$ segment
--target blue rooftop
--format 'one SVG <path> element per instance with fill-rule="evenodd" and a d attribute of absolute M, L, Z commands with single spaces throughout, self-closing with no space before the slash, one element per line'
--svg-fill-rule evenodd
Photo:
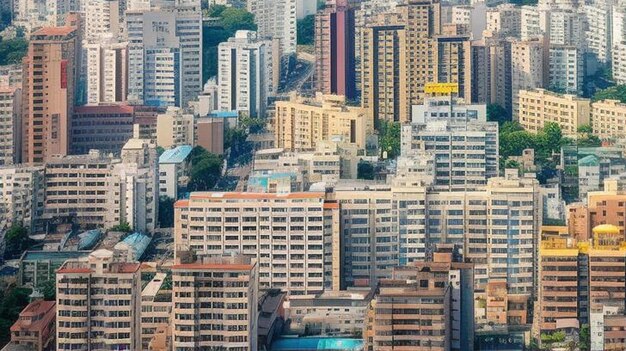
<path fill-rule="evenodd" d="M 214 111 L 209 114 L 209 117 L 226 118 L 236 118 L 239 116 L 237 111 Z"/>
<path fill-rule="evenodd" d="M 306 337 L 302 337 L 300 338 L 282 338 L 273 342 L 271 348 L 272 351 L 315 351 L 319 350 L 334 351 L 363 351 L 363 340 L 359 339 L 343 338 Z"/>
<path fill-rule="evenodd" d="M 192 150 L 192 146 L 188 145 L 183 145 L 175 148 L 167 150 L 160 156 L 159 161 L 160 164 L 174 164 L 181 163 L 188 157 Z"/>
<path fill-rule="evenodd" d="M 151 241 L 151 237 L 140 233 L 136 232 L 129 235 L 123 240 L 119 243 L 115 245 L 115 249 L 120 249 L 125 248 L 122 246 L 127 246 L 132 252 L 134 260 L 139 260 L 143 255 L 145 251 L 149 245 Z"/>

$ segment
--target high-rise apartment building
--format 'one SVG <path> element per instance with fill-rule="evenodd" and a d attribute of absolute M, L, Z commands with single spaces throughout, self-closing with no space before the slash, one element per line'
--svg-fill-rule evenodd
<path fill-rule="evenodd" d="M 20 162 L 21 156 L 22 132 L 21 117 L 21 89 L 11 88 L 0 88 L 0 166 L 9 165 Z"/>
<path fill-rule="evenodd" d="M 45 188 L 44 171 L 43 166 L 36 166 L 17 165 L 13 166 L 6 166 L 0 167 L 0 197 L 0 229 L 8 228 L 13 225 L 20 225 L 32 232 L 38 229 L 38 221 L 43 214 L 44 208 Z"/>
<path fill-rule="evenodd" d="M 471 98 L 472 85 L 471 44 L 468 36 L 455 35 L 451 36 L 437 36 L 432 40 L 433 64 L 434 70 L 433 75 L 435 83 L 456 83 L 458 86 L 458 97 L 462 98 L 469 102 Z"/>
<path fill-rule="evenodd" d="M 410 105 L 422 103 L 425 96 L 424 89 L 425 84 L 434 80 L 434 63 L 430 40 L 436 35 L 441 34 L 441 5 L 439 0 L 408 0 L 405 4 L 401 4 L 397 8 L 403 19 L 405 26 L 405 53 L 406 51 L 405 63 L 407 67 L 405 81 L 408 86 L 407 91 L 407 99 Z"/>
<path fill-rule="evenodd" d="M 406 42 L 405 33 L 405 27 L 399 15 L 395 13 L 387 13 L 372 17 L 361 31 L 360 53 L 361 57 L 360 71 L 361 83 L 361 98 L 362 106 L 367 109 L 374 121 L 384 120 L 405 122 L 410 120 L 410 106 L 407 99 L 407 86 L 405 80 L 407 71 L 405 46 Z"/>
<path fill-rule="evenodd" d="M 77 31 L 75 27 L 67 26 L 63 27 L 46 27 L 32 33 L 27 55 L 23 61 L 22 118 L 23 127 L 22 132 L 22 163 L 39 163 L 47 161 L 52 155 L 66 155 L 70 152 L 71 129 L 71 119 L 75 99 L 74 92 L 76 79 L 77 61 Z"/>
<path fill-rule="evenodd" d="M 123 21 L 125 12 L 126 1 L 114 0 L 106 0 L 102 1 L 94 0 L 81 0 L 81 9 L 84 14 L 84 30 L 83 39 L 87 42 L 92 42 L 99 41 L 103 35 L 111 35 L 115 38 L 122 35 L 125 30 Z"/>
<path fill-rule="evenodd" d="M 22 1 L 14 1 L 6 6 L 12 6 L 12 24 L 16 26 L 24 29 L 26 34 L 31 34 L 35 31 L 44 27 L 48 27 L 63 26 L 67 15 L 71 12 L 78 12 L 81 2 L 73 0 L 24 0 Z"/>
<path fill-rule="evenodd" d="M 280 56 L 287 55 L 292 55 L 296 53 L 297 35 L 296 12 L 297 14 L 297 0 L 248 0 L 247 5 L 248 11 L 255 15 L 255 22 L 258 27 L 258 34 L 260 39 L 274 39 L 279 40 L 280 46 L 280 53 L 273 53 Z"/>
<path fill-rule="evenodd" d="M 571 95 L 565 95 L 553 93 L 549 91 L 541 89 L 533 90 L 521 90 L 519 93 L 519 99 L 518 104 L 519 108 L 518 121 L 525 129 L 531 132 L 537 133 L 542 130 L 546 123 L 550 122 L 557 123 L 561 128 L 563 135 L 573 138 L 577 138 L 578 134 L 578 127 L 590 123 L 590 112 L 591 108 L 589 99 L 581 98 Z"/>
<path fill-rule="evenodd" d="M 315 40 L 316 74 L 317 91 L 327 94 L 343 95 L 349 100 L 356 100 L 355 53 L 355 10 L 351 8 L 347 0 L 336 0 L 328 3 L 325 8 L 316 14 L 315 23 Z"/>
<path fill-rule="evenodd" d="M 403 156 L 434 154 L 435 162 L 435 179 L 434 188 L 441 190 L 472 190 L 486 185 L 489 178 L 498 176 L 498 128 L 497 123 L 486 121 L 486 105 L 463 105 L 445 98 L 432 98 L 426 100 L 424 105 L 414 106 L 413 123 L 402 126 L 401 150 Z"/>
<path fill-rule="evenodd" d="M 496 7 L 491 7 L 486 10 L 486 30 L 490 36 L 493 35 L 498 34 L 504 37 L 510 37 L 519 38 L 521 34 L 521 29 L 522 25 L 521 18 L 521 9 L 513 4 L 508 4 L 501 4 Z"/>
<path fill-rule="evenodd" d="M 548 82 L 548 71 L 549 53 L 547 43 L 544 37 L 523 41 L 514 41 L 511 45 L 511 89 L 512 115 L 514 120 L 519 120 L 519 95 L 521 90 L 544 88 Z"/>
<path fill-rule="evenodd" d="M 392 267 L 426 259 L 427 250 L 440 243 L 459 244 L 464 250 L 464 258 L 475 265 L 475 285 L 477 290 L 484 290 L 491 279 L 504 279 L 508 293 L 523 296 L 527 300 L 532 298 L 536 271 L 535 259 L 537 254 L 536 235 L 542 215 L 541 196 L 538 183 L 534 178 L 520 178 L 508 171 L 504 178 L 491 178 L 483 190 L 459 192 L 439 192 L 430 190 L 428 184 L 413 182 L 400 182 L 395 185 L 351 184 L 339 183 L 335 188 L 332 196 L 340 205 L 342 216 L 342 246 L 344 263 L 342 277 L 346 286 L 375 286 L 377 280 L 390 277 Z M 514 241 L 507 239 L 514 237 Z"/>
<path fill-rule="evenodd" d="M 582 52 L 579 48 L 572 46 L 551 45 L 549 49 L 549 76 L 548 87 L 554 90 L 563 92 L 569 94 L 575 94 L 582 95 L 584 74 L 584 61 Z"/>
<path fill-rule="evenodd" d="M 238 111 L 252 117 L 263 117 L 268 103 L 267 99 L 274 91 L 273 70 L 273 54 L 271 41 L 261 39 L 254 31 L 237 31 L 234 37 L 225 42 L 220 43 L 218 49 L 218 109 L 222 111 Z"/>
<path fill-rule="evenodd" d="M 113 252 L 106 250 L 96 250 L 85 259 L 67 260 L 56 273 L 57 326 L 57 350 L 99 350 L 118 349 L 135 350 L 140 348 L 141 283 L 140 264 L 121 261 Z"/>
<path fill-rule="evenodd" d="M 72 131 L 71 150 L 72 154 L 77 155 L 87 154 L 90 150 L 95 149 L 106 154 L 111 153 L 118 154 L 129 139 L 133 138 L 133 128 L 135 121 L 135 114 L 139 111 L 138 107 L 126 105 L 100 105 L 98 106 L 85 106 L 75 107 L 72 119 Z"/>
<path fill-rule="evenodd" d="M 274 126 L 275 146 L 289 150 L 314 150 L 320 142 L 333 140 L 335 138 L 340 137 L 344 143 L 354 144 L 358 148 L 364 149 L 366 145 L 366 138 L 373 130 L 373 124 L 370 117 L 363 108 L 346 106 L 345 97 L 333 95 L 324 95 L 318 92 L 315 99 L 300 97 L 292 95 L 290 101 L 277 101 L 273 124 Z"/>
<path fill-rule="evenodd" d="M 420 262 L 413 265 L 395 267 L 392 279 L 384 279 L 379 282 L 375 296 L 370 304 L 366 319 L 366 326 L 363 333 L 366 350 L 395 350 L 428 348 L 430 350 L 472 350 L 474 331 L 473 304 L 474 298 L 473 277 L 471 265 L 440 260 L 436 257 L 434 262 Z M 419 306 L 419 309 L 414 309 L 410 306 Z"/>
<path fill-rule="evenodd" d="M 139 232 L 153 231 L 156 226 L 158 199 L 158 168 L 155 144 L 145 140 L 131 139 L 123 147 L 120 159 L 115 159 L 101 154 L 96 150 L 87 155 L 71 156 L 51 158 L 45 168 L 46 179 L 45 186 L 45 206 L 44 220 L 51 220 L 57 218 L 70 218 L 83 225 L 109 228 L 124 221 Z"/>
<path fill-rule="evenodd" d="M 611 5 L 604 1 L 599 1 L 595 3 L 583 5 L 583 9 L 586 16 L 587 27 L 586 36 L 586 46 L 589 52 L 593 54 L 598 62 L 604 64 L 610 63 L 611 57 L 611 46 L 613 42 L 611 22 Z"/>
<path fill-rule="evenodd" d="M 130 8 L 126 13 L 126 21 L 128 41 L 128 101 L 154 106 L 186 106 L 188 101 L 193 100 L 202 90 L 202 25 L 200 1 L 184 1 L 180 0 L 173 3 L 161 3 L 157 6 L 146 6 L 142 9 Z"/>
<path fill-rule="evenodd" d="M 617 84 L 626 84 L 626 41 L 623 41 L 613 46 L 612 53 L 612 68 L 613 78 Z"/>
<path fill-rule="evenodd" d="M 225 192 L 227 193 L 191 193 L 189 200 L 179 200 L 175 206 L 175 226 L 174 230 L 176 257 L 180 257 L 180 252 L 190 250 L 194 252 L 215 255 L 235 252 L 256 257 L 259 271 L 259 288 L 279 288 L 293 295 L 302 295 L 320 293 L 327 287 L 338 287 L 339 276 L 334 277 L 332 267 L 338 272 L 340 260 L 331 250 L 332 240 L 338 240 L 339 231 L 338 222 L 334 226 L 327 222 L 333 220 L 333 216 L 338 216 L 338 208 L 330 208 L 325 202 L 324 193 L 311 192 L 279 194 Z"/>
<path fill-rule="evenodd" d="M 128 57 L 128 43 L 124 42 L 123 43 L 115 42 L 111 36 L 107 38 L 103 35 L 98 42 L 93 42 L 83 43 L 82 47 L 85 63 L 86 61 L 86 83 L 85 87 L 86 99 L 87 104 L 97 105 L 101 103 L 113 103 L 126 101 L 128 92 L 128 71 L 127 67 Z"/>
<path fill-rule="evenodd" d="M 591 103 L 591 121 L 594 134 L 604 139 L 619 138 L 626 137 L 626 105 L 616 100 L 604 100 Z"/>
<path fill-rule="evenodd" d="M 225 257 L 200 257 L 194 261 L 181 260 L 172 266 L 172 293 L 174 305 L 171 324 L 174 350 L 187 351 L 202 349 L 218 349 L 228 351 L 257 351 L 258 315 L 258 293 L 259 265 L 248 257 L 241 256 Z"/>
<path fill-rule="evenodd" d="M 472 70 L 471 77 L 472 81 L 471 85 L 472 93 L 471 102 L 476 103 L 489 104 L 494 103 L 500 105 L 508 112 L 512 113 L 511 56 L 511 40 L 498 36 L 494 37 L 486 37 L 482 40 L 478 41 L 473 41 L 471 48 L 472 56 L 471 60 Z"/>
<path fill-rule="evenodd" d="M 169 107 L 166 111 L 157 116 L 157 122 L 156 139 L 157 145 L 166 149 L 182 145 L 194 145 L 194 115 L 189 113 L 185 113 L 183 109 L 175 107 Z"/>

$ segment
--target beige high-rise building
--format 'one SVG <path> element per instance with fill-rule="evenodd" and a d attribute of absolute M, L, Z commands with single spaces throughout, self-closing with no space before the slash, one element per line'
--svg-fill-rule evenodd
<path fill-rule="evenodd" d="M 333 219 L 337 220 L 338 208 L 326 207 L 324 192 L 310 192 L 279 194 L 262 193 L 218 192 L 210 193 L 198 192 L 191 194 L 188 200 L 179 200 L 175 206 L 175 223 L 174 232 L 176 257 L 189 250 L 199 254 L 219 255 L 235 252 L 256 257 L 259 268 L 259 288 L 279 288 L 293 295 L 301 295 L 321 293 L 325 287 L 339 289 L 339 276 L 335 276 L 333 272 L 339 272 L 340 257 L 331 250 L 333 240 L 339 240 L 338 222 L 331 226 Z"/>
<path fill-rule="evenodd" d="M 528 90 L 546 87 L 549 78 L 548 71 L 549 53 L 546 39 L 535 38 L 524 41 L 513 41 L 511 47 L 511 85 L 512 115 L 514 120 L 519 120 L 519 92 L 522 90 Z"/>
<path fill-rule="evenodd" d="M 128 63 L 127 49 L 128 43 L 120 43 L 116 42 L 111 36 L 102 38 L 97 42 L 84 43 L 82 48 L 86 63 L 85 71 L 86 87 L 86 103 L 96 105 L 102 103 L 113 103 L 126 101 L 128 90 L 128 73 L 127 61 Z"/>
<path fill-rule="evenodd" d="M 22 163 L 41 163 L 46 161 L 53 155 L 67 155 L 69 151 L 71 138 L 71 119 L 74 102 L 74 93 L 77 50 L 77 38 L 78 32 L 76 27 L 67 26 L 63 27 L 47 27 L 32 33 L 27 56 L 23 59 L 22 120 L 23 125 L 22 134 Z"/>
<path fill-rule="evenodd" d="M 408 0 L 407 3 L 398 6 L 397 9 L 401 15 L 406 26 L 405 36 L 406 42 L 405 46 L 406 56 L 407 74 L 405 80 L 408 85 L 407 92 L 407 99 L 410 105 L 422 103 L 425 96 L 424 89 L 425 84 L 434 80 L 434 74 L 435 70 L 434 65 L 433 55 L 430 42 L 434 36 L 441 33 L 441 5 L 439 0 Z"/>
<path fill-rule="evenodd" d="M 9 165 L 20 162 L 21 156 L 22 130 L 21 121 L 21 89 L 10 88 L 0 88 L 0 166 L 5 165 Z"/>
<path fill-rule="evenodd" d="M 594 134 L 603 139 L 622 138 L 626 137 L 626 105 L 616 100 L 604 100 L 591 103 L 591 121 Z"/>
<path fill-rule="evenodd" d="M 194 114 L 186 113 L 181 108 L 175 107 L 168 107 L 166 112 L 158 115 L 157 118 L 157 128 L 156 139 L 157 145 L 166 149 L 183 145 L 194 145 Z"/>
<path fill-rule="evenodd" d="M 365 149 L 367 135 L 373 131 L 373 123 L 370 116 L 364 108 L 346 106 L 345 97 L 333 95 L 324 95 L 318 92 L 314 100 L 292 95 L 290 101 L 277 101 L 274 119 L 275 146 L 289 150 L 311 150 L 316 148 L 318 142 L 340 138 L 342 142 L 354 144 L 359 148 Z"/>
<path fill-rule="evenodd" d="M 258 265 L 248 257 L 240 256 L 231 257 L 200 257 L 195 261 L 182 261 L 172 266 L 173 300 L 172 323 L 173 349 L 178 351 L 209 350 L 217 349 L 227 351 L 257 351 L 258 315 Z"/>
<path fill-rule="evenodd" d="M 590 123 L 590 100 L 572 95 L 565 95 L 553 93 L 549 91 L 541 89 L 536 89 L 532 90 L 520 90 L 518 103 L 519 109 L 518 122 L 527 130 L 534 133 L 541 131 L 546 123 L 550 122 L 557 123 L 561 128 L 563 135 L 572 138 L 577 138 L 579 127 Z"/>
<path fill-rule="evenodd" d="M 57 301 L 57 350 L 97 350 L 101 351 L 114 349 L 138 350 L 141 344 L 140 332 L 141 300 L 141 281 L 140 264 L 121 261 L 113 252 L 106 250 L 97 250 L 84 259 L 66 261 L 56 273 Z"/>
<path fill-rule="evenodd" d="M 375 122 L 380 120 L 406 122 L 410 120 L 410 106 L 407 99 L 407 87 L 405 79 L 407 72 L 405 44 L 406 46 L 405 27 L 398 13 L 387 13 L 372 17 L 372 22 L 361 31 L 362 38 L 361 47 L 361 78 L 362 82 L 361 93 L 362 106 L 366 109 Z"/>
<path fill-rule="evenodd" d="M 433 64 L 434 70 L 433 75 L 435 83 L 457 83 L 459 91 L 457 96 L 464 99 L 469 103 L 471 99 L 472 84 L 471 43 L 468 36 L 454 35 L 452 36 L 437 36 L 432 40 Z"/>
<path fill-rule="evenodd" d="M 0 189 L 0 229 L 8 228 L 13 225 L 21 225 L 31 232 L 35 231 L 39 220 L 43 214 L 44 209 L 45 189 L 44 166 L 13 165 L 0 167 L 0 182 L 3 186 Z"/>

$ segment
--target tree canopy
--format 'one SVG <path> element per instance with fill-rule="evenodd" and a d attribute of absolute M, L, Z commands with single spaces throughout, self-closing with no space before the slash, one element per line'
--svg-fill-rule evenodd
<path fill-rule="evenodd" d="M 498 104 L 489 104 L 486 109 L 487 119 L 488 121 L 497 122 L 500 126 L 506 122 L 511 121 L 511 119 L 507 112 L 503 107 Z"/>
<path fill-rule="evenodd" d="M 203 82 L 217 74 L 217 62 L 218 54 L 217 49 L 219 44 L 226 41 L 235 34 L 236 30 L 251 30 L 256 31 L 257 27 L 254 21 L 254 15 L 241 8 L 229 7 L 221 5 L 214 5 L 205 11 L 204 15 L 207 17 L 221 18 L 216 25 L 208 24 L 203 24 Z"/>
<path fill-rule="evenodd" d="M 364 161 L 360 161 L 358 164 L 357 169 L 357 179 L 373 180 L 375 177 L 375 170 L 373 165 L 369 162 Z"/>
<path fill-rule="evenodd" d="M 220 179 L 222 170 L 222 157 L 218 155 L 210 153 L 200 146 L 195 146 L 191 153 L 191 160 L 192 166 L 190 180 L 188 187 L 188 191 L 206 191 L 211 190 Z"/>
<path fill-rule="evenodd" d="M 0 40 L 0 65 L 16 64 L 21 63 L 23 57 L 27 54 L 28 46 L 28 42 L 26 39 L 17 37 L 19 38 L 4 40 Z"/>
<path fill-rule="evenodd" d="M 5 259 L 9 259 L 16 258 L 20 257 L 22 253 L 26 250 L 33 244 L 33 240 L 29 238 L 27 229 L 20 225 L 15 225 L 10 228 L 6 232 L 4 237 L 5 245 L 5 250 L 4 255 Z"/>
<path fill-rule="evenodd" d="M 622 103 L 626 103 L 626 85 L 619 85 L 613 86 L 599 91 L 594 94 L 592 100 L 595 101 L 610 99 L 613 100 L 617 100 Z"/>
<path fill-rule="evenodd" d="M 14 322 L 18 320 L 19 314 L 29 303 L 29 296 L 33 290 L 26 288 L 19 288 L 13 287 L 5 291 L 0 291 L 0 344 L 4 344 L 8 342 L 11 336 L 10 332 L 10 328 Z"/>
<path fill-rule="evenodd" d="M 315 23 L 315 15 L 309 15 L 297 21 L 297 45 L 314 45 Z"/>
<path fill-rule="evenodd" d="M 391 159 L 396 157 L 400 155 L 401 137 L 401 127 L 399 122 L 384 121 L 382 120 L 378 122 L 379 141 L 381 152 L 387 152 L 387 157 Z"/>

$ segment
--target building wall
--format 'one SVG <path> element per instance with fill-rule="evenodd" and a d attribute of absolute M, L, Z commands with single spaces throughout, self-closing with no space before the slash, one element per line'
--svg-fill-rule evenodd
<path fill-rule="evenodd" d="M 19 163 L 21 158 L 22 131 L 21 118 L 21 89 L 7 88 L 0 90 L 0 166 L 7 165 L 11 165 L 15 163 Z"/>
<path fill-rule="evenodd" d="M 554 93 L 542 89 L 524 90 L 519 92 L 519 110 L 518 121 L 525 129 L 533 133 L 539 133 L 547 122 L 553 122 L 560 125 L 563 135 L 574 139 L 578 137 L 578 128 L 583 125 L 589 124 L 591 108 L 589 99 L 579 98 L 572 95 L 562 95 Z"/>
<path fill-rule="evenodd" d="M 605 100 L 601 101 L 598 101 L 591 104 L 591 118 L 593 133 L 604 139 L 621 138 L 626 136 L 626 105 L 614 100 Z"/>

